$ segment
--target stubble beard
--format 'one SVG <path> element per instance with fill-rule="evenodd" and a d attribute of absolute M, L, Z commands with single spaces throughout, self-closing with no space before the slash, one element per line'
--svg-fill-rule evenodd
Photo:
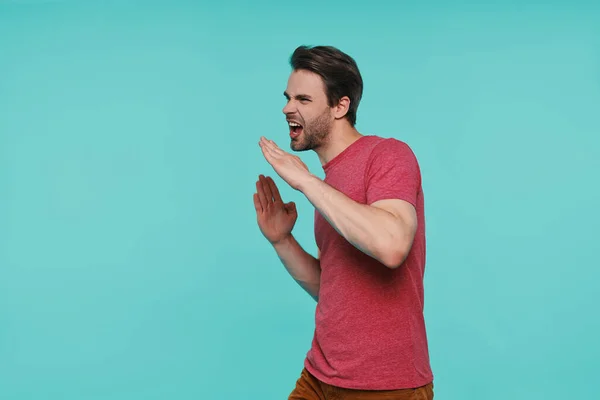
<path fill-rule="evenodd" d="M 323 113 L 305 125 L 302 134 L 297 138 L 292 140 L 290 146 L 292 150 L 299 152 L 317 149 L 325 143 L 331 130 L 333 121 L 330 119 L 329 110 L 325 110 Z"/>

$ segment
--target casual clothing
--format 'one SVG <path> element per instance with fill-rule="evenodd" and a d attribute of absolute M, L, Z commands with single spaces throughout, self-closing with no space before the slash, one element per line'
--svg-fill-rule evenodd
<path fill-rule="evenodd" d="M 314 339 L 303 366 L 313 377 L 324 384 L 347 389 L 374 390 L 393 390 L 418 388 L 433 382 L 433 376 L 430 365 L 423 310 L 424 306 L 423 281 L 425 262 L 425 231 L 424 204 L 420 169 L 415 156 L 407 144 L 394 138 L 383 138 L 376 136 L 362 136 L 324 166 L 325 182 L 358 203 L 370 204 L 383 199 L 403 199 L 414 206 L 418 217 L 418 227 L 410 252 L 402 266 L 392 270 L 357 249 L 338 233 L 334 229 L 319 212 L 315 211 L 315 238 L 320 251 L 321 277 L 318 302 L 316 307 Z"/>
<path fill-rule="evenodd" d="M 434 396 L 432 383 L 416 388 L 393 390 L 371 391 L 347 389 L 329 385 L 318 380 L 304 368 L 300 377 L 297 381 L 295 388 L 288 398 L 288 400 L 433 400 Z"/>

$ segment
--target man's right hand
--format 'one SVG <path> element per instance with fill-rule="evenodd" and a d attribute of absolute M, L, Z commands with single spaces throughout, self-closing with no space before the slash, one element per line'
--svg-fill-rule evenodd
<path fill-rule="evenodd" d="M 279 191 L 272 178 L 261 175 L 256 183 L 257 192 L 254 195 L 254 204 L 257 215 L 257 222 L 262 233 L 269 242 L 274 245 L 289 237 L 297 219 L 297 210 L 294 202 L 283 203 Z"/>

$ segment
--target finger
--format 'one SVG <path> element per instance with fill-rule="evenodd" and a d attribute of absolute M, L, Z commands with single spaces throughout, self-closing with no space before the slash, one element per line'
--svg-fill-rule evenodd
<path fill-rule="evenodd" d="M 271 190 L 271 192 L 275 201 L 282 201 L 282 199 L 279 191 L 274 181 L 270 176 L 268 179 L 269 186 Z"/>
<path fill-rule="evenodd" d="M 280 156 L 279 157 L 286 155 L 287 153 L 282 150 L 278 148 L 271 148 L 271 152 L 276 156 Z"/>
<path fill-rule="evenodd" d="M 284 152 L 276 145 L 274 141 L 267 139 L 263 137 L 261 140 L 262 147 L 266 148 L 266 150 L 271 152 L 273 154 L 280 154 Z"/>
<path fill-rule="evenodd" d="M 274 157 L 277 153 L 273 146 L 267 142 L 266 141 L 262 147 L 263 151 L 264 154 L 265 152 Z"/>
<path fill-rule="evenodd" d="M 267 205 L 267 200 L 264 192 L 262 182 L 261 184 L 260 179 L 259 177 L 259 181 L 256 182 L 257 196 L 259 200 L 262 210 L 266 209 Z"/>
<path fill-rule="evenodd" d="M 253 198 L 254 206 L 257 213 L 262 211 L 263 210 L 257 193 L 254 193 Z"/>
<path fill-rule="evenodd" d="M 286 153 L 281 149 L 279 148 L 275 142 L 271 140 L 267 140 L 267 142 L 269 145 L 269 147 L 273 152 L 277 154 L 281 154 Z"/>
<path fill-rule="evenodd" d="M 267 178 L 261 175 L 259 179 L 260 179 L 267 202 L 272 202 L 273 200 L 273 194 L 271 190 L 271 188 L 268 182 Z"/>
<path fill-rule="evenodd" d="M 261 150 L 265 158 L 271 165 L 274 160 L 274 157 L 272 152 L 266 145 L 262 144 L 261 145 Z"/>
<path fill-rule="evenodd" d="M 293 212 L 295 210 L 296 206 L 294 202 L 290 202 L 285 204 L 285 207 L 288 212 Z"/>

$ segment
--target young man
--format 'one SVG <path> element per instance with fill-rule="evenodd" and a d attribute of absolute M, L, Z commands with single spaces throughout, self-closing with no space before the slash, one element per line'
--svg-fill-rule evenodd
<path fill-rule="evenodd" d="M 325 173 L 324 181 L 313 175 L 299 158 L 280 149 L 273 141 L 261 137 L 259 144 L 264 156 L 279 176 L 293 188 L 303 193 L 315 208 L 314 227 L 319 254 L 316 258 L 304 251 L 291 233 L 298 215 L 294 203 L 284 203 L 272 178 L 260 175 L 256 185 L 254 203 L 261 232 L 273 246 L 286 269 L 299 285 L 317 301 L 314 337 L 301 374 L 289 399 L 433 399 L 433 386 L 423 312 L 423 279 L 425 263 L 425 245 L 424 204 L 419 165 L 408 145 L 396 139 L 360 134 L 355 127 L 357 110 L 362 94 L 362 78 L 354 59 L 335 48 L 327 46 L 309 47 L 300 46 L 289 59 L 292 69 L 285 93 L 287 104 L 283 110 L 288 123 L 292 151 L 312 150 L 318 155 Z"/>

